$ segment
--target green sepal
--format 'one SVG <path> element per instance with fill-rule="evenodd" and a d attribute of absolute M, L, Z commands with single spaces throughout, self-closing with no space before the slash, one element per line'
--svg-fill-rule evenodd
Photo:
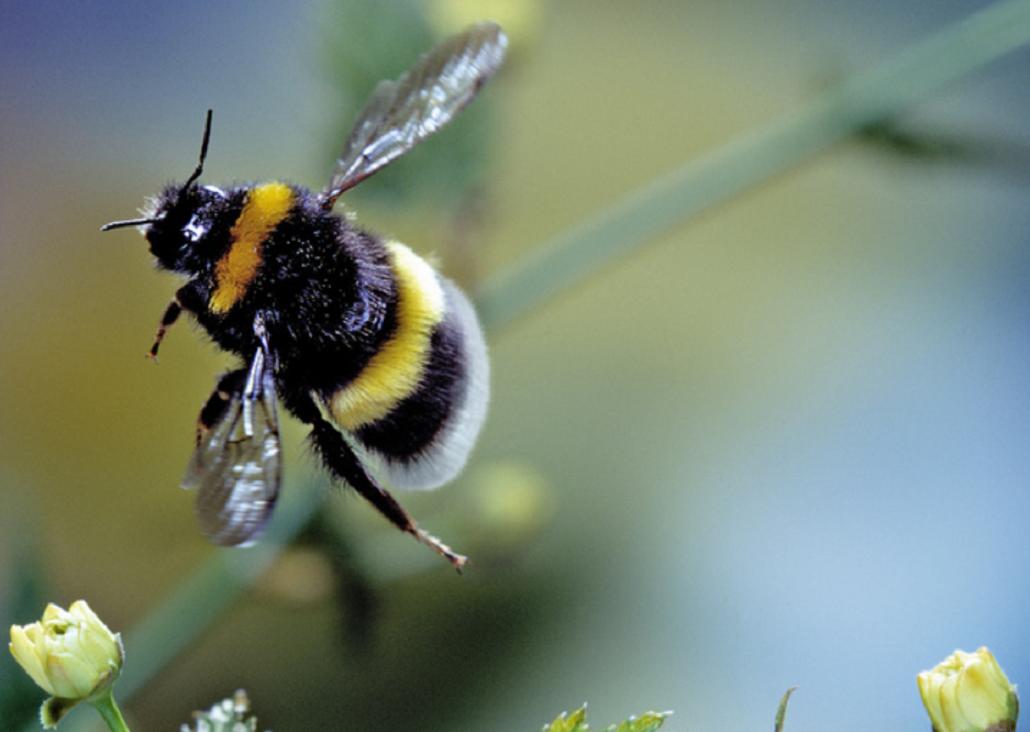
<path fill-rule="evenodd" d="M 61 719 L 73 708 L 83 700 L 79 699 L 70 699 L 55 697 L 50 697 L 44 701 L 40 708 L 39 713 L 40 722 L 45 729 L 50 729 L 55 728 Z"/>

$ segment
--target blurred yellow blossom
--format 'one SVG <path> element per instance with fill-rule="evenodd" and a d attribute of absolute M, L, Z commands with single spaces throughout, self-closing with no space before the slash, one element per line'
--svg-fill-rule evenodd
<path fill-rule="evenodd" d="M 481 467 L 472 474 L 471 479 L 477 487 L 472 501 L 475 529 L 485 549 L 506 554 L 531 540 L 551 521 L 555 509 L 547 479 L 533 466 L 520 460 L 496 460 Z"/>
<path fill-rule="evenodd" d="M 504 30 L 509 39 L 512 49 L 516 51 L 532 44 L 539 33 L 543 14 L 543 4 L 537 0 L 432 0 L 427 7 L 427 14 L 434 31 L 438 36 L 446 37 L 479 21 L 491 20 L 499 24 Z"/>
<path fill-rule="evenodd" d="M 935 667 L 918 675 L 917 682 L 922 699 L 936 732 L 1001 732 L 1014 730 L 1018 712 L 1018 699 L 1015 686 L 1011 684 L 994 657 L 986 647 L 982 647 L 972 654 L 958 650 Z"/>

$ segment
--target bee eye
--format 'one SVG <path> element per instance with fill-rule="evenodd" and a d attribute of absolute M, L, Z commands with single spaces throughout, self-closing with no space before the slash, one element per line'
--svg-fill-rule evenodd
<path fill-rule="evenodd" d="M 184 238 L 191 243 L 195 243 L 205 236 L 209 229 L 209 224 L 201 219 L 197 214 L 193 214 L 189 221 L 182 229 Z"/>

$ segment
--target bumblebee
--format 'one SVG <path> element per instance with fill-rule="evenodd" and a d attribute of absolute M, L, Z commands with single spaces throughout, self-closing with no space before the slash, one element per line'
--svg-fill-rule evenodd
<path fill-rule="evenodd" d="M 449 481 L 462 470 L 482 425 L 488 400 L 488 362 L 482 330 L 465 294 L 405 245 L 365 231 L 331 210 L 341 195 L 441 128 L 473 99 L 502 62 L 508 41 L 498 25 L 482 22 L 436 46 L 396 81 L 381 81 L 358 117 L 327 187 L 319 194 L 280 181 L 225 189 L 199 184 L 210 140 L 212 113 L 208 110 L 198 165 L 183 185 L 170 185 L 148 205 L 141 218 L 111 222 L 102 231 L 135 225 L 142 232 L 159 267 L 187 278 L 163 314 L 149 356 L 156 357 L 164 335 L 184 310 L 191 314 L 219 347 L 242 358 L 242 366 L 223 375 L 198 416 L 196 445 L 182 485 L 196 490 L 196 511 L 201 530 L 214 543 L 231 547 L 255 542 L 272 513 L 281 485 L 281 457 L 277 404 L 311 427 L 310 441 L 331 474 L 357 491 L 393 524 L 428 545 L 460 569 L 467 560 L 421 528 L 382 485 L 384 480 L 397 487 L 429 489 Z"/>

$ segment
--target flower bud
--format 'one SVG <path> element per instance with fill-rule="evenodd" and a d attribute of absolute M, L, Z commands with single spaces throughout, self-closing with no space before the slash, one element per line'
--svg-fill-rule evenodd
<path fill-rule="evenodd" d="M 537 536 L 549 523 L 555 511 L 547 479 L 532 465 L 516 460 L 497 460 L 481 466 L 468 478 L 476 487 L 471 503 L 474 538 L 477 556 L 484 551 L 501 556 L 508 555 Z"/>
<path fill-rule="evenodd" d="M 430 24 L 440 36 L 448 36 L 461 30 L 478 21 L 489 20 L 496 22 L 503 28 L 515 51 L 532 45 L 540 34 L 544 13 L 544 4 L 539 0 L 432 0 L 427 5 L 427 13 Z"/>
<path fill-rule="evenodd" d="M 124 655 L 119 634 L 113 634 L 82 599 L 73 603 L 67 611 L 53 604 L 48 605 L 40 621 L 23 626 L 11 625 L 9 651 L 34 682 L 54 698 L 72 703 L 97 697 L 107 690 L 120 672 Z M 73 704 L 62 705 L 66 710 Z"/>
<path fill-rule="evenodd" d="M 935 732 L 1013 732 L 1018 715 L 1018 699 L 1015 686 L 1011 684 L 994 657 L 985 646 L 972 653 L 968 653 L 958 650 L 931 670 L 920 673 L 916 679 L 923 702 L 931 719 Z"/>

